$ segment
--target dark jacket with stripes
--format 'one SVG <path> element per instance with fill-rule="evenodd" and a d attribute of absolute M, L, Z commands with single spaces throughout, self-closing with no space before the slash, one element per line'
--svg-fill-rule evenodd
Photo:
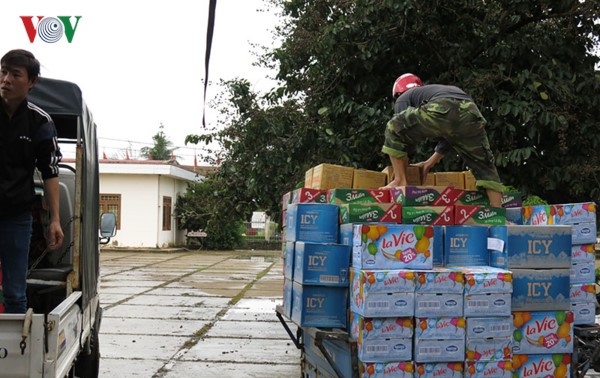
<path fill-rule="evenodd" d="M 43 180 L 58 176 L 59 171 L 58 164 L 62 157 L 57 142 L 57 134 L 55 126 L 49 115 L 37 106 L 25 100 L 10 119 L 0 101 L 0 218 L 14 215 L 30 209 L 34 199 L 34 168 L 38 168 Z"/>

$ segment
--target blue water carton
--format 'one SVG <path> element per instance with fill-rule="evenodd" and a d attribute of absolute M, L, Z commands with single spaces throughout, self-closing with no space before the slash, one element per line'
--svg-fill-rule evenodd
<path fill-rule="evenodd" d="M 572 240 L 570 226 L 496 226 L 490 228 L 490 235 L 492 239 L 488 244 L 490 250 L 490 265 L 502 268 L 569 268 L 570 264 Z"/>
<path fill-rule="evenodd" d="M 464 371 L 464 364 L 461 362 L 439 362 L 437 363 L 419 363 L 417 364 L 414 377 L 417 378 L 462 378 Z"/>
<path fill-rule="evenodd" d="M 466 319 L 463 317 L 431 317 L 429 318 L 415 318 L 415 330 L 414 332 L 415 338 L 426 339 L 449 339 L 464 338 L 465 336 Z"/>
<path fill-rule="evenodd" d="M 596 284 L 592 281 L 590 283 L 578 284 L 571 284 L 570 291 L 570 299 L 571 303 L 587 303 L 596 301 Z"/>
<path fill-rule="evenodd" d="M 536 311 L 559 310 L 570 310 L 570 269 L 513 269 L 513 284 L 512 311 Z"/>
<path fill-rule="evenodd" d="M 339 244 L 352 246 L 353 242 L 353 229 L 354 223 L 348 223 L 344 224 L 340 224 L 339 227 Z"/>
<path fill-rule="evenodd" d="M 299 241 L 321 243 L 338 243 L 339 237 L 339 209 L 337 205 L 329 204 L 307 203 L 300 203 L 296 204 L 289 204 L 286 216 L 286 231 L 285 233 L 286 241 Z"/>
<path fill-rule="evenodd" d="M 432 252 L 433 254 L 433 267 L 441 267 L 445 265 L 445 260 L 444 262 L 445 257 L 444 246 L 444 226 L 434 226 L 434 240 Z"/>
<path fill-rule="evenodd" d="M 296 242 L 295 247 L 294 277 L 294 281 L 307 285 L 340 286 L 348 287 L 350 254 L 350 246 L 337 244 L 308 243 L 304 242 Z"/>
<path fill-rule="evenodd" d="M 571 311 L 573 312 L 574 318 L 573 324 L 577 325 L 588 324 L 596 324 L 595 318 L 596 308 L 596 301 L 591 302 L 583 303 L 571 303 Z"/>
<path fill-rule="evenodd" d="M 499 338 L 512 337 L 513 331 L 513 320 L 512 316 L 505 316 L 501 317 L 472 317 L 466 318 L 466 338 Z"/>
<path fill-rule="evenodd" d="M 512 223 L 516 225 L 523 225 L 523 220 L 522 207 L 516 207 L 512 208 L 506 208 L 506 221 Z"/>
<path fill-rule="evenodd" d="M 595 243 L 596 239 L 596 222 L 588 222 L 584 223 L 580 223 L 571 225 L 572 229 L 572 244 L 578 244 Z"/>
<path fill-rule="evenodd" d="M 367 223 L 363 224 L 355 224 L 353 228 L 353 239 L 352 266 L 359 269 L 431 269 L 433 265 L 433 252 L 436 241 L 434 227 L 429 225 L 403 225 L 391 223 L 387 224 L 375 223 Z"/>
<path fill-rule="evenodd" d="M 443 316 L 450 317 L 463 317 L 463 294 L 451 293 L 415 293 L 415 301 L 414 305 L 415 317 L 439 317 Z"/>
<path fill-rule="evenodd" d="M 513 364 L 513 360 L 507 359 L 509 360 L 475 362 L 471 361 L 465 363 L 465 372 L 466 370 L 465 378 L 513 378 L 512 368 Z"/>
<path fill-rule="evenodd" d="M 511 293 L 488 293 L 486 294 L 465 294 L 464 299 L 464 317 L 481 316 L 508 316 L 511 312 Z"/>
<path fill-rule="evenodd" d="M 570 277 L 570 284 L 583 284 L 593 282 L 595 281 L 595 261 L 586 261 L 584 262 L 576 262 L 572 263 Z"/>
<path fill-rule="evenodd" d="M 356 340 L 360 338 L 364 340 L 375 339 L 383 339 L 390 338 L 394 339 L 411 338 L 413 335 L 414 324 L 413 317 L 364 317 L 357 313 L 351 311 L 349 315 L 350 321 L 350 328 L 349 332 L 351 339 Z"/>
<path fill-rule="evenodd" d="M 476 266 L 478 267 L 456 267 L 463 271 L 465 286 L 465 295 L 500 293 L 512 293 L 513 289 L 513 276 L 511 271 L 494 267 Z"/>
<path fill-rule="evenodd" d="M 568 311 L 537 311 L 533 312 L 513 312 L 513 322 L 515 327 L 513 333 L 513 354 L 573 353 L 573 323 L 574 317 L 572 312 Z"/>
<path fill-rule="evenodd" d="M 593 243 L 589 243 L 587 244 L 576 244 L 572 245 L 571 256 L 571 262 L 573 263 L 578 262 L 582 262 L 595 261 L 595 248 Z"/>
<path fill-rule="evenodd" d="M 497 361 L 506 360 L 512 358 L 512 337 L 492 338 L 467 338 L 465 347 L 466 357 L 466 361 Z"/>
<path fill-rule="evenodd" d="M 293 280 L 294 255 L 295 242 L 285 242 L 284 247 L 284 277 Z"/>
<path fill-rule="evenodd" d="M 341 337 L 323 337 L 321 340 L 321 346 L 335 363 L 343 377 L 352 377 L 354 366 L 352 359 L 351 343 Z M 338 377 L 320 348 L 317 343 L 317 330 L 308 328 L 310 329 L 304 329 L 302 334 L 303 340 L 303 347 L 304 355 L 310 358 L 313 365 L 316 365 L 318 372 L 317 377 L 330 378 Z"/>
<path fill-rule="evenodd" d="M 414 343 L 414 360 L 418 363 L 441 362 L 460 362 L 464 361 L 465 355 L 465 338 L 449 339 L 425 339 L 415 338 Z"/>
<path fill-rule="evenodd" d="M 474 266 L 485 266 L 489 265 L 489 254 L 487 248 L 488 226 L 445 226 L 444 249 L 445 266 L 467 265 Z"/>
<path fill-rule="evenodd" d="M 462 294 L 464 290 L 464 277 L 461 271 L 440 267 L 434 267 L 432 270 L 416 271 L 416 286 L 415 291 L 421 293 L 457 293 Z"/>
<path fill-rule="evenodd" d="M 346 328 L 348 293 L 348 287 L 336 287 L 305 285 L 294 282 L 293 287 L 292 315 L 291 320 L 301 327 L 319 327 L 342 328 Z"/>
<path fill-rule="evenodd" d="M 283 314 L 289 319 L 291 319 L 291 313 L 293 297 L 293 280 L 286 278 L 284 279 L 283 294 L 283 302 L 282 306 L 283 310 Z"/>

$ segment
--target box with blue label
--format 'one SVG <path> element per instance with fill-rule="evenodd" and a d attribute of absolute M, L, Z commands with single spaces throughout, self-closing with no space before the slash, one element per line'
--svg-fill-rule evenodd
<path fill-rule="evenodd" d="M 513 312 L 514 329 L 513 336 L 513 354 L 573 353 L 573 325 L 574 317 L 572 312 L 568 311 L 535 311 L 533 312 Z"/>
<path fill-rule="evenodd" d="M 512 311 L 534 311 L 557 310 L 569 310 L 570 306 L 570 269 L 513 269 L 513 284 Z"/>
<path fill-rule="evenodd" d="M 375 293 L 415 292 L 415 283 L 416 271 L 404 269 L 392 270 L 369 270 L 350 268 L 350 279 L 354 292 L 361 293 L 365 296 Z"/>
<path fill-rule="evenodd" d="M 511 223 L 515 225 L 523 225 L 523 219 L 522 208 L 520 207 L 516 207 L 514 208 L 506 208 L 506 221 Z"/>
<path fill-rule="evenodd" d="M 414 324 L 413 317 L 364 317 L 357 313 L 350 312 L 349 316 L 350 320 L 350 337 L 354 340 L 361 338 L 364 340 L 373 339 L 377 339 L 392 338 L 396 339 L 405 338 L 411 338 L 413 334 Z"/>
<path fill-rule="evenodd" d="M 506 316 L 502 317 L 472 317 L 466 318 L 466 338 L 493 338 L 512 337 L 513 329 L 513 321 L 512 316 Z"/>
<path fill-rule="evenodd" d="M 487 294 L 465 294 L 464 299 L 464 317 L 481 316 L 508 316 L 511 312 L 511 293 L 489 293 Z"/>
<path fill-rule="evenodd" d="M 285 242 L 284 247 L 285 245 L 284 252 L 284 277 L 292 280 L 293 278 L 294 255 L 295 242 Z"/>
<path fill-rule="evenodd" d="M 359 314 L 365 317 L 405 317 L 414 316 L 415 307 L 415 296 L 414 292 L 406 293 L 399 292 L 393 293 L 374 293 L 366 294 L 354 291 L 352 286 L 350 292 L 350 310 Z"/>
<path fill-rule="evenodd" d="M 461 362 L 441 362 L 437 363 L 419 363 L 417 364 L 414 377 L 417 378 L 459 378 L 463 377 L 464 369 L 464 364 Z"/>
<path fill-rule="evenodd" d="M 464 361 L 465 353 L 465 339 L 444 339 L 440 340 L 415 338 L 414 343 L 414 358 L 417 363 L 434 362 L 459 362 Z"/>
<path fill-rule="evenodd" d="M 354 369 L 354 365 L 351 357 L 352 353 L 350 343 L 341 338 L 331 338 L 325 337 L 321 339 L 322 346 L 330 356 L 344 377 L 351 377 Z M 316 344 L 316 330 L 312 329 L 303 329 L 303 344 L 304 355 L 309 357 L 318 368 L 318 377 L 329 377 L 333 378 L 337 376 L 321 350 Z"/>
<path fill-rule="evenodd" d="M 353 228 L 353 244 L 352 267 L 362 269 L 431 269 L 433 265 L 432 251 L 435 247 L 435 231 L 434 226 L 389 224 L 355 224 Z"/>
<path fill-rule="evenodd" d="M 595 251 L 594 244 L 590 243 L 586 244 L 576 244 L 572 245 L 571 256 L 571 262 L 573 263 L 578 262 L 595 261 Z"/>
<path fill-rule="evenodd" d="M 337 243 L 339 238 L 339 209 L 337 205 L 329 204 L 303 203 L 297 204 L 289 204 L 286 216 L 286 229 L 285 233 L 286 241 L 298 241 L 322 243 Z"/>
<path fill-rule="evenodd" d="M 499 361 L 487 361 L 475 362 L 471 361 L 465 363 L 465 372 L 466 370 L 465 378 L 513 378 L 512 368 L 513 364 L 513 360 L 503 360 Z"/>
<path fill-rule="evenodd" d="M 412 338 L 400 338 L 396 339 L 392 338 L 380 339 L 359 339 L 357 345 L 357 353 L 359 361 L 368 362 L 408 361 L 411 361 L 412 357 Z"/>
<path fill-rule="evenodd" d="M 570 277 L 570 284 L 583 284 L 593 282 L 595 281 L 595 261 L 587 261 L 585 262 L 576 262 L 572 263 Z"/>
<path fill-rule="evenodd" d="M 572 240 L 570 226 L 498 226 L 490 228 L 490 241 L 488 245 L 491 249 L 490 256 L 491 261 L 490 265 L 502 268 L 565 268 L 570 267 L 570 263 Z"/>
<path fill-rule="evenodd" d="M 577 203 L 554 205 L 523 206 L 523 216 L 524 224 L 537 225 L 559 224 L 566 225 L 581 223 L 596 222 L 596 204 L 593 202 L 587 202 L 585 203 Z"/>
<path fill-rule="evenodd" d="M 283 314 L 289 319 L 291 319 L 291 313 L 293 297 L 293 281 L 290 279 L 285 278 L 287 279 L 284 279 L 283 296 Z"/>
<path fill-rule="evenodd" d="M 465 294 L 469 295 L 476 294 L 505 293 L 512 293 L 513 289 L 513 277 L 511 271 L 494 267 L 482 267 L 462 267 L 465 283 Z"/>
<path fill-rule="evenodd" d="M 435 267 L 431 270 L 421 271 L 417 271 L 416 286 L 415 291 L 422 293 L 463 293 L 464 289 L 464 277 L 462 272 L 457 270 L 453 270 L 441 267 Z"/>
<path fill-rule="evenodd" d="M 331 244 L 295 242 L 295 257 L 293 278 L 296 282 L 307 285 L 340 286 L 348 287 L 350 252 L 351 246 L 336 244 Z"/>
<path fill-rule="evenodd" d="M 475 266 L 485 266 L 489 265 L 489 254 L 487 248 L 488 228 L 484 226 L 446 226 L 444 240 L 444 254 L 446 266 L 466 265 Z"/>
<path fill-rule="evenodd" d="M 596 239 L 596 222 L 589 222 L 585 223 L 580 223 L 571 225 L 572 229 L 572 244 L 578 244 L 595 243 Z"/>
<path fill-rule="evenodd" d="M 571 303 L 587 303 L 596 301 L 596 287 L 595 283 L 591 282 L 592 283 L 580 284 L 571 284 L 570 291 L 570 299 Z"/>
<path fill-rule="evenodd" d="M 463 317 L 432 317 L 428 318 L 415 318 L 415 338 L 426 339 L 447 339 L 464 338 L 465 336 L 466 319 Z"/>
<path fill-rule="evenodd" d="M 582 303 L 571 303 L 571 311 L 573 312 L 574 318 L 573 324 L 577 325 L 588 324 L 595 324 L 596 322 L 595 318 L 596 308 L 596 301 L 592 302 Z"/>
<path fill-rule="evenodd" d="M 414 305 L 415 317 L 439 317 L 443 316 L 450 317 L 463 317 L 463 294 L 449 293 L 415 293 L 415 301 Z"/>
<path fill-rule="evenodd" d="M 414 363 L 409 361 L 400 361 L 379 363 L 367 362 L 363 362 L 359 361 L 359 377 L 366 378 L 412 378 L 414 370 Z M 354 375 L 346 375 L 350 377 Z"/>
<path fill-rule="evenodd" d="M 466 355 L 466 361 L 495 361 L 506 360 L 512 358 L 512 337 L 504 337 L 502 338 L 467 338 L 465 347 Z"/>
<path fill-rule="evenodd" d="M 292 295 L 293 299 L 292 304 L 292 315 L 291 320 L 301 327 L 321 327 L 342 328 L 346 328 L 348 293 L 348 287 L 335 287 L 304 285 L 294 282 Z"/>

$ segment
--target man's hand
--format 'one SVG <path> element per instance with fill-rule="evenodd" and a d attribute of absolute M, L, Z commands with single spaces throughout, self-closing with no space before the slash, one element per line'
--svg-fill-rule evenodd
<path fill-rule="evenodd" d="M 419 168 L 420 172 L 421 181 L 421 185 L 423 185 L 429 172 L 437 163 L 443 159 L 444 155 L 437 152 L 434 152 L 428 160 L 412 164 L 411 165 Z"/>
<path fill-rule="evenodd" d="M 55 250 L 61 247 L 63 242 L 64 235 L 59 221 L 52 221 L 49 226 L 49 236 L 50 242 L 49 247 L 51 250 Z"/>

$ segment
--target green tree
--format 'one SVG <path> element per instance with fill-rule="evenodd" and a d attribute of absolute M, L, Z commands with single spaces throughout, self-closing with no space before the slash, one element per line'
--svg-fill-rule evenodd
<path fill-rule="evenodd" d="M 155 144 L 151 147 L 143 147 L 139 150 L 142 157 L 153 160 L 170 160 L 174 156 L 173 153 L 177 148 L 173 148 L 173 143 L 168 139 L 163 130 L 165 126 L 161 123 L 159 127 L 159 131 L 152 138 Z"/>
<path fill-rule="evenodd" d="M 553 203 L 594 200 L 600 202 L 600 93 L 600 76 L 596 68 L 599 58 L 591 52 L 598 48 L 600 8 L 596 1 L 562 0 L 431 1 L 411 0 L 357 0 L 289 1 L 271 0 L 284 12 L 277 35 L 284 41 L 280 47 L 270 50 L 260 59 L 262 64 L 277 67 L 281 87 L 262 97 L 254 94 L 245 80 L 229 81 L 228 94 L 221 102 L 226 118 L 220 131 L 204 136 L 189 135 L 188 142 L 218 142 L 223 149 L 222 166 L 216 179 L 228 183 L 223 194 L 242 217 L 257 209 L 266 209 L 271 215 L 279 213 L 281 196 L 302 180 L 305 169 L 318 163 L 327 162 L 377 170 L 388 164 L 388 157 L 380 153 L 385 125 L 393 113 L 392 83 L 399 74 L 409 72 L 418 74 L 428 83 L 456 84 L 473 96 L 488 121 L 487 130 L 503 182 L 523 190 L 524 194 L 535 193 Z M 440 169 L 461 170 L 466 167 L 458 156 L 449 153 Z M 434 141 L 419 147 L 414 160 L 426 158 L 433 149 Z"/>

